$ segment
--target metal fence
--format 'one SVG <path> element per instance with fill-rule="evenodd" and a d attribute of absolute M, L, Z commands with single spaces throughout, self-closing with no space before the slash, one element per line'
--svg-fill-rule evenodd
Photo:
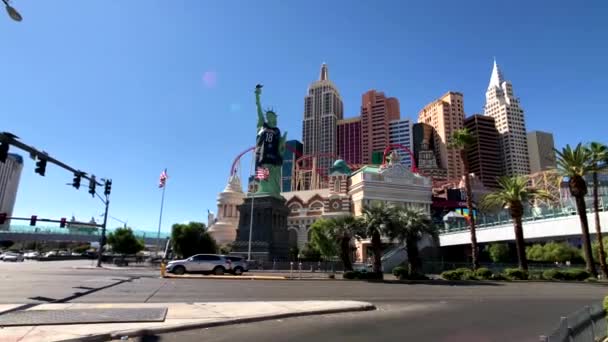
<path fill-rule="evenodd" d="M 547 342 L 577 342 L 602 341 L 607 335 L 606 313 L 601 303 L 597 303 L 592 305 L 584 307 L 565 317 L 561 317 L 559 325 L 550 335 L 540 335 L 540 341 Z"/>
<path fill-rule="evenodd" d="M 341 272 L 344 268 L 341 261 L 291 261 L 285 260 L 263 261 L 256 261 L 254 260 L 248 263 L 250 270 L 267 271 L 289 271 L 316 272 Z"/>

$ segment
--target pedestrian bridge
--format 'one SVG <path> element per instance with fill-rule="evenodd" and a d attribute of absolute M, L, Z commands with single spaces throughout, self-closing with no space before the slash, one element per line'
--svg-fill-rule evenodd
<path fill-rule="evenodd" d="M 86 243 L 99 242 L 100 236 L 100 229 L 81 228 L 75 229 L 46 226 L 11 225 L 8 230 L 4 230 L 0 231 L 0 241 L 8 240 L 13 242 L 22 241 L 33 241 L 80 242 Z M 144 240 L 145 244 L 156 244 L 157 232 L 148 231 L 134 230 L 134 233 L 137 238 Z M 161 232 L 160 239 L 167 239 L 170 234 Z M 107 229 L 108 234 L 115 229 Z"/>
<path fill-rule="evenodd" d="M 527 240 L 537 240 L 539 241 L 573 237 L 580 237 L 581 233 L 581 227 L 578 215 L 573 211 L 554 210 L 556 211 L 536 215 L 530 214 L 523 217 L 523 224 L 524 238 Z M 484 216 L 480 217 L 476 229 L 476 234 L 478 243 L 483 243 L 509 241 L 514 241 L 515 238 L 512 220 L 503 214 L 490 219 Z M 464 222 L 453 224 L 446 224 L 446 227 L 440 231 L 439 239 L 441 247 L 448 246 L 463 245 L 471 243 L 468 225 Z M 603 233 L 608 233 L 608 207 L 602 207 L 600 214 L 600 221 Z M 589 222 L 589 230 L 593 236 L 595 232 L 594 214 L 588 211 L 587 217 Z"/>

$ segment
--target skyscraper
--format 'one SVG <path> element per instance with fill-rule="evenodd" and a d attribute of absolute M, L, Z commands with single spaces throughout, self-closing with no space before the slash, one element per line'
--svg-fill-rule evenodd
<path fill-rule="evenodd" d="M 495 124 L 500 136 L 499 140 L 501 145 L 503 169 L 508 176 L 519 175 L 528 175 L 530 171 L 524 112 L 520 105 L 519 99 L 515 97 L 513 90 L 512 85 L 509 81 L 505 81 L 503 75 L 495 60 L 494 62 L 493 69 L 486 95 L 486 103 L 484 109 L 484 114 L 495 118 Z"/>
<path fill-rule="evenodd" d="M 297 140 L 288 140 L 286 144 L 285 152 L 283 154 L 282 177 L 282 187 L 281 191 L 291 191 L 291 187 L 292 181 L 294 164 L 297 159 L 301 156 L 303 151 L 303 146 L 301 142 Z"/>
<path fill-rule="evenodd" d="M 0 213 L 5 213 L 8 217 L 12 216 L 17 194 L 21 174 L 23 166 L 23 158 L 19 155 L 9 153 L 5 163 L 0 162 Z M 0 230 L 7 230 L 10 224 L 10 221 L 6 221 L 4 225 L 0 225 Z"/>
<path fill-rule="evenodd" d="M 356 117 L 347 119 L 339 120 L 337 126 L 338 150 L 338 156 L 350 164 L 361 164 L 362 151 L 361 148 L 361 117 Z"/>
<path fill-rule="evenodd" d="M 412 122 L 410 119 L 402 119 L 398 120 L 393 120 L 389 122 L 389 140 L 390 144 L 399 144 L 413 151 L 413 145 Z M 411 168 L 412 162 L 410 155 L 403 152 L 400 149 L 399 151 L 402 155 L 401 163 Z"/>
<path fill-rule="evenodd" d="M 467 148 L 467 156 L 469 164 L 469 172 L 474 173 L 477 179 L 481 180 L 482 184 L 487 188 L 498 188 L 497 178 L 503 174 L 501 166 L 501 154 L 499 140 L 499 135 L 496 129 L 494 120 L 492 117 L 476 114 L 465 119 L 464 125 L 475 138 L 475 143 Z"/>
<path fill-rule="evenodd" d="M 554 150 L 554 141 L 552 133 L 537 131 L 527 132 L 527 143 L 529 155 L 530 168 L 530 172 L 534 173 L 556 168 L 556 156 Z"/>
<path fill-rule="evenodd" d="M 335 155 L 338 153 L 337 142 L 337 121 L 343 118 L 343 103 L 340 95 L 334 83 L 329 79 L 327 66 L 324 62 L 321 67 L 319 80 L 312 83 L 308 89 L 308 94 L 305 98 L 305 102 L 303 126 L 303 151 L 304 155 L 326 153 Z M 319 167 L 327 169 L 332 165 L 333 161 L 327 158 L 319 159 Z"/>
<path fill-rule="evenodd" d="M 434 143 L 436 139 L 435 136 L 436 134 L 433 127 L 424 123 L 417 123 L 412 125 L 413 137 L 413 150 L 416 163 L 419 173 L 428 177 L 431 177 L 437 180 L 446 180 L 447 176 L 447 171 L 439 167 L 438 166 L 437 158 L 434 152 Z"/>
<path fill-rule="evenodd" d="M 383 151 L 389 145 L 389 122 L 392 120 L 398 120 L 400 116 L 399 107 L 399 101 L 395 98 L 386 98 L 384 93 L 371 90 L 362 95 L 361 116 L 361 120 L 362 162 L 369 165 L 372 161 L 372 156 L 373 152 Z"/>
<path fill-rule="evenodd" d="M 458 129 L 462 129 L 464 121 L 464 113 L 463 94 L 456 92 L 448 92 L 440 98 L 430 103 L 421 110 L 418 117 L 418 122 L 427 124 L 433 127 L 435 131 L 434 151 L 440 163 L 439 167 L 447 170 L 447 176 L 448 180 L 459 179 L 463 174 L 463 168 L 458 150 L 448 148 L 449 143 L 453 132 Z"/>

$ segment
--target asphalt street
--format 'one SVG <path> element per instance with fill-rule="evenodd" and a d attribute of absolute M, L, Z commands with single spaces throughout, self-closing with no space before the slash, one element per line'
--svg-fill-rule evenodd
<path fill-rule="evenodd" d="M 608 289 L 604 284 L 532 283 L 488 283 L 484 285 L 451 286 L 447 285 L 413 285 L 389 283 L 373 283 L 354 281 L 312 281 L 209 280 L 201 279 L 159 279 L 157 271 L 146 269 L 115 270 L 75 269 L 74 266 L 90 265 L 91 261 L 42 263 L 30 262 L 13 264 L 0 263 L 0 303 L 96 302 L 147 302 L 152 303 L 175 302 L 303 300 L 343 299 L 369 301 L 378 307 L 378 311 L 334 315 L 303 317 L 174 333 L 157 337 L 163 341 L 230 341 L 271 339 L 275 341 L 339 341 L 343 340 L 362 341 L 376 341 L 397 338 L 419 341 L 537 341 L 540 334 L 549 332 L 558 324 L 559 318 L 585 305 L 602 300 Z"/>

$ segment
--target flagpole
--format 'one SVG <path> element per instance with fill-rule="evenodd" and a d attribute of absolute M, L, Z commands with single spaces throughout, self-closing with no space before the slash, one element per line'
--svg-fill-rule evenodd
<path fill-rule="evenodd" d="M 254 179 L 254 185 L 252 189 L 251 190 L 251 200 L 250 221 L 249 231 L 248 252 L 248 256 L 247 261 L 251 261 L 252 237 L 253 219 L 254 211 L 254 207 L 255 181 L 256 177 L 254 167 L 256 155 L 254 150 L 254 152 L 252 156 L 251 169 L 250 167 L 251 172 L 254 176 L 253 181 Z"/>
<path fill-rule="evenodd" d="M 166 180 L 163 185 L 162 195 L 161 198 L 161 202 L 159 220 L 157 236 L 156 253 L 157 258 L 159 256 L 158 255 L 160 247 L 160 235 L 162 220 L 163 211 L 165 194 L 166 184 Z M 165 172 L 166 174 L 166 169 Z"/>

